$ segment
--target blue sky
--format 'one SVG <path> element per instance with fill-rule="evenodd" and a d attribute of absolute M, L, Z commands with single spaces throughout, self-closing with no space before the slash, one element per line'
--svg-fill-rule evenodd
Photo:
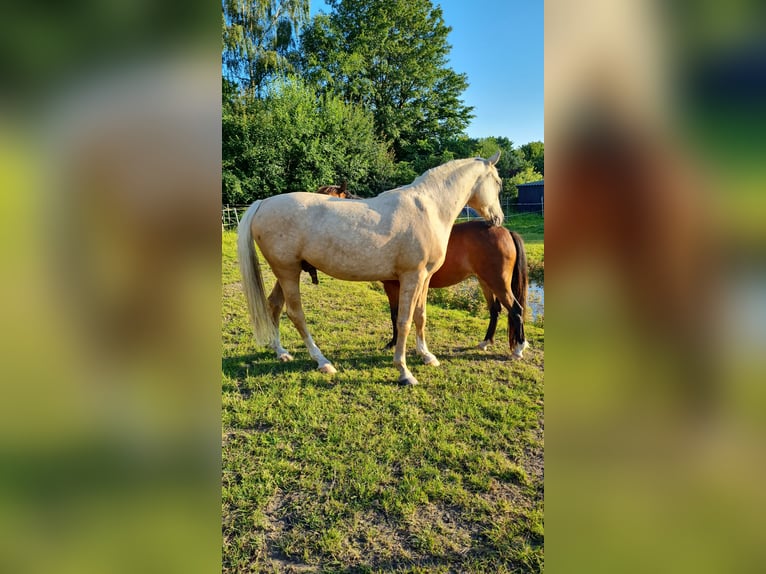
<path fill-rule="evenodd" d="M 473 107 L 475 116 L 465 132 L 471 137 L 504 136 L 513 141 L 516 146 L 532 141 L 544 141 L 543 108 L 544 104 L 543 87 L 543 0 L 433 0 L 434 5 L 441 5 L 445 23 L 453 28 L 447 40 L 451 43 L 450 66 L 457 72 L 467 74 L 469 87 L 463 94 L 464 103 Z M 311 0 L 311 16 L 319 11 L 330 12 L 323 1 Z"/>

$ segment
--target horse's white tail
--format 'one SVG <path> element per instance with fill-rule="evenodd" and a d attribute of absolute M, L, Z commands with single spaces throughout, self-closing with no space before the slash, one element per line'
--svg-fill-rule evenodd
<path fill-rule="evenodd" d="M 246 211 L 239 222 L 237 243 L 239 264 L 242 278 L 242 282 L 256 341 L 259 345 L 265 345 L 275 341 L 276 327 L 273 323 L 266 298 L 261 271 L 251 232 L 251 226 L 253 218 L 262 200 L 256 200 Z"/>

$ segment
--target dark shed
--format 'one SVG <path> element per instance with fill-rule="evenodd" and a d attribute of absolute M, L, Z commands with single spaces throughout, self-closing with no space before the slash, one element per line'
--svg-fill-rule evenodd
<path fill-rule="evenodd" d="M 544 214 L 544 180 L 534 182 L 517 184 L 518 194 L 517 207 L 519 212 L 532 212 Z"/>

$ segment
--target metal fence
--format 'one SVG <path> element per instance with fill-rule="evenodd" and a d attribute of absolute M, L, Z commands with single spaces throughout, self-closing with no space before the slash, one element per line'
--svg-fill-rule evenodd
<path fill-rule="evenodd" d="M 224 205 L 222 208 L 222 227 L 224 230 L 229 229 L 236 229 L 239 223 L 239 218 L 249 206 L 234 206 Z"/>
<path fill-rule="evenodd" d="M 544 216 L 544 203 L 518 203 L 509 199 L 501 200 L 501 206 L 505 215 L 505 223 L 510 223 L 514 217 L 531 212 L 540 213 Z M 222 227 L 224 230 L 229 229 L 236 229 L 239 223 L 240 218 L 248 206 L 234 206 L 224 205 L 222 208 Z M 455 222 L 460 222 L 469 221 L 482 218 L 475 211 L 465 206 Z M 520 210 L 522 206 L 529 209 Z"/>
<path fill-rule="evenodd" d="M 512 217 L 526 213 L 537 213 L 544 216 L 544 203 L 518 203 L 510 199 L 501 200 L 501 207 L 505 216 L 505 222 L 508 223 Z M 466 206 L 461 211 L 456 221 L 461 222 L 473 220 L 481 218 L 474 210 Z"/>

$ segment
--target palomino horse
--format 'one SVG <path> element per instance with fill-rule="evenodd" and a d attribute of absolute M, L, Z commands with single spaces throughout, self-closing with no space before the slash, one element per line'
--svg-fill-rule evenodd
<path fill-rule="evenodd" d="M 428 288 L 443 288 L 459 283 L 471 276 L 477 277 L 490 312 L 490 322 L 483 341 L 478 346 L 483 350 L 493 343 L 499 314 L 503 306 L 508 312 L 508 331 L 509 345 L 514 357 L 522 358 L 523 350 L 528 347 L 524 332 L 524 322 L 528 285 L 528 269 L 523 241 L 517 233 L 501 227 L 492 227 L 481 221 L 472 221 L 454 225 L 451 231 L 444 262 L 431 278 Z M 389 303 L 393 334 L 392 338 L 385 348 L 393 348 L 397 339 L 397 324 L 399 285 L 397 281 L 383 281 L 384 287 Z M 345 185 L 322 186 L 316 192 L 342 198 L 359 198 L 348 192 Z M 313 283 L 318 284 L 316 269 L 303 261 L 303 270 L 309 272 Z"/>
<path fill-rule="evenodd" d="M 307 328 L 300 298 L 299 280 L 302 260 L 337 279 L 358 281 L 397 280 L 400 285 L 397 323 L 398 333 L 393 363 L 399 370 L 399 383 L 412 385 L 418 382 L 406 366 L 405 347 L 413 317 L 416 325 L 416 348 L 426 365 L 439 365 L 438 360 L 428 349 L 425 339 L 426 297 L 430 277 L 444 260 L 452 223 L 466 203 L 498 227 L 504 219 L 499 203 L 500 179 L 494 166 L 499 158 L 499 152 L 487 161 L 481 158 L 454 160 L 427 171 L 410 184 L 365 200 L 347 201 L 320 194 L 299 192 L 274 196 L 254 202 L 243 215 L 238 228 L 238 253 L 244 288 L 257 343 L 270 343 L 280 360 L 291 360 L 292 356 L 280 345 L 278 323 L 282 308 L 286 303 L 287 313 L 322 372 L 333 373 L 337 371 L 316 345 Z M 267 301 L 254 241 L 274 272 L 277 282 Z"/>

